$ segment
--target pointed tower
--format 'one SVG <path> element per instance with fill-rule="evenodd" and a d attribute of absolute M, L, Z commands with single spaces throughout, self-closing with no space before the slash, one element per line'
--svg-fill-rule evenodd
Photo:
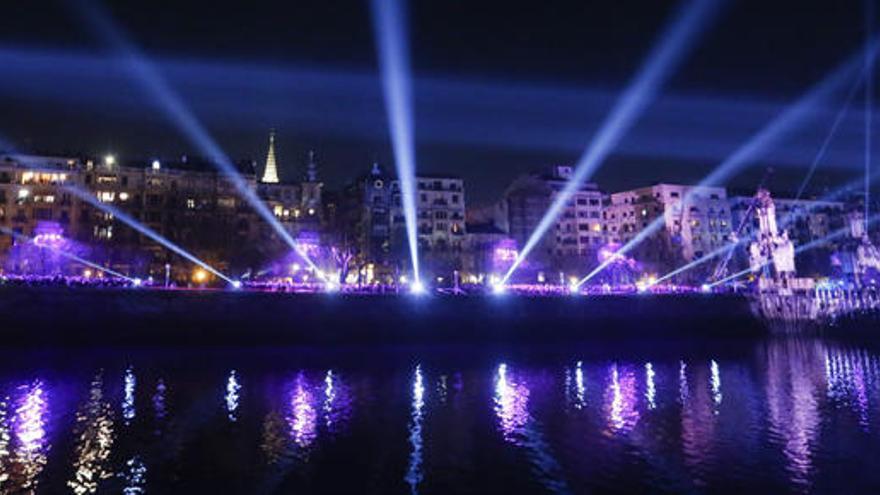
<path fill-rule="evenodd" d="M 305 181 L 301 183 L 301 195 L 302 205 L 310 216 L 316 214 L 320 210 L 321 200 L 321 193 L 323 185 L 318 179 L 317 165 L 314 151 L 309 151 L 307 166 L 305 177 Z"/>
<path fill-rule="evenodd" d="M 317 175 L 317 165 L 315 161 L 315 155 L 314 151 L 309 151 L 309 157 L 307 166 L 306 177 L 306 182 L 318 182 Z"/>
<path fill-rule="evenodd" d="M 279 183 L 279 179 L 277 171 L 275 152 L 275 147 L 274 143 L 275 139 L 275 132 L 273 129 L 270 133 L 268 154 L 264 171 L 261 182 L 266 183 Z"/>

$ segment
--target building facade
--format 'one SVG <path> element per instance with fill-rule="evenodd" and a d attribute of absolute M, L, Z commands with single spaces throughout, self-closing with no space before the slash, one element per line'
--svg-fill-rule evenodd
<path fill-rule="evenodd" d="M 728 244 L 731 240 L 731 216 L 725 188 L 666 184 L 659 184 L 651 186 L 610 194 L 603 214 L 604 224 L 603 228 L 609 242 L 624 245 L 632 240 L 658 218 L 662 218 L 662 228 L 648 237 L 632 251 L 632 255 L 650 270 L 662 274 L 683 264 L 700 258 Z"/>
<path fill-rule="evenodd" d="M 603 230 L 603 194 L 594 183 L 585 183 L 569 198 L 560 214 L 533 252 L 534 260 L 543 265 L 561 268 L 585 268 L 596 264 L 596 254 L 606 240 Z M 505 199 L 508 218 L 509 234 L 519 246 L 524 246 L 541 221 L 546 212 L 563 190 L 573 173 L 572 166 L 556 166 L 545 174 L 530 174 L 517 178 L 505 192 Z"/>

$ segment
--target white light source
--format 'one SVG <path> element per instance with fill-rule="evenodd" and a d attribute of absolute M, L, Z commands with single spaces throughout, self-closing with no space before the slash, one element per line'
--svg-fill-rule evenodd
<path fill-rule="evenodd" d="M 420 295 L 425 293 L 426 289 L 423 283 L 419 281 L 414 281 L 410 286 L 410 293 Z"/>
<path fill-rule="evenodd" d="M 576 283 L 578 282 L 574 282 L 569 285 L 569 291 L 572 295 L 576 295 L 580 294 L 580 286 Z"/>
<path fill-rule="evenodd" d="M 104 157 L 104 159 L 105 165 L 109 166 L 113 166 L 116 162 L 116 158 L 113 154 L 109 154 Z"/>
<path fill-rule="evenodd" d="M 497 282 L 492 284 L 492 290 L 493 294 L 497 295 L 501 295 L 505 293 L 506 292 L 506 288 L 504 284 L 499 282 Z"/>
<path fill-rule="evenodd" d="M 703 284 L 701 287 L 702 292 L 706 293 L 711 292 L 712 288 L 709 284 Z"/>
<path fill-rule="evenodd" d="M 135 287 L 140 287 L 142 284 L 142 280 L 139 278 L 136 278 L 132 279 L 132 285 Z"/>
<path fill-rule="evenodd" d="M 241 281 L 237 280 L 236 280 L 232 282 L 231 285 L 234 289 L 239 289 L 243 286 L 242 285 Z"/>
<path fill-rule="evenodd" d="M 161 164 L 159 160 L 153 160 L 151 166 L 152 170 L 157 171 L 161 169 Z"/>

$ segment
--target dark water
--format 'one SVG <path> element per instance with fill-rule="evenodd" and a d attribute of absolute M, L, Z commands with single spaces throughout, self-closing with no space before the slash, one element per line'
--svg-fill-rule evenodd
<path fill-rule="evenodd" d="M 650 345 L 604 347 L 600 344 L 551 348 L 474 350 L 461 348 L 223 351 L 8 351 L 0 355 L 0 492 L 77 493 L 420 493 L 763 492 L 876 493 L 880 488 L 880 356 L 867 350 L 815 340 L 767 340 L 753 342 Z"/>

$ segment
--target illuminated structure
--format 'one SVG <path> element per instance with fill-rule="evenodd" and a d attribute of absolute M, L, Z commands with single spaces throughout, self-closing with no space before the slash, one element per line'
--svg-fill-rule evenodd
<path fill-rule="evenodd" d="M 600 246 L 606 242 L 602 224 L 603 196 L 594 183 L 583 183 L 571 196 L 556 219 L 554 226 L 545 233 L 533 255 L 534 261 L 543 265 L 564 268 L 584 267 L 592 263 Z M 505 192 L 510 236 L 522 247 L 541 222 L 543 214 L 559 196 L 572 176 L 574 170 L 569 166 L 555 166 L 546 174 L 532 174 L 518 177 Z"/>
<path fill-rule="evenodd" d="M 849 234 L 840 244 L 832 258 L 832 264 L 836 266 L 845 280 L 852 282 L 861 286 L 875 284 L 880 278 L 880 250 L 874 245 L 865 229 L 866 222 L 861 211 L 855 210 L 848 215 L 849 225 Z"/>
<path fill-rule="evenodd" d="M 280 182 L 277 170 L 275 154 L 275 134 L 274 130 L 270 132 L 269 142 L 269 146 L 266 163 L 263 174 L 261 178 L 261 183 L 266 183 L 275 184 Z"/>
<path fill-rule="evenodd" d="M 385 172 L 378 163 L 374 163 L 369 174 L 358 179 L 346 188 L 342 216 L 346 233 L 341 236 L 350 239 L 356 245 L 360 261 L 364 263 L 395 264 L 405 257 L 405 216 L 402 203 L 402 192 L 399 181 Z M 435 271 L 451 272 L 458 264 L 466 239 L 464 182 L 461 178 L 450 176 L 419 176 L 417 180 L 416 216 L 418 220 L 418 242 L 426 264 Z"/>
<path fill-rule="evenodd" d="M 610 242 L 625 244 L 630 242 L 653 223 L 661 220 L 663 228 L 649 236 L 630 255 L 659 271 L 665 271 L 698 258 L 729 243 L 731 231 L 731 216 L 727 201 L 726 190 L 722 187 L 694 186 L 667 184 L 656 185 L 612 194 L 603 214 L 604 228 Z"/>

